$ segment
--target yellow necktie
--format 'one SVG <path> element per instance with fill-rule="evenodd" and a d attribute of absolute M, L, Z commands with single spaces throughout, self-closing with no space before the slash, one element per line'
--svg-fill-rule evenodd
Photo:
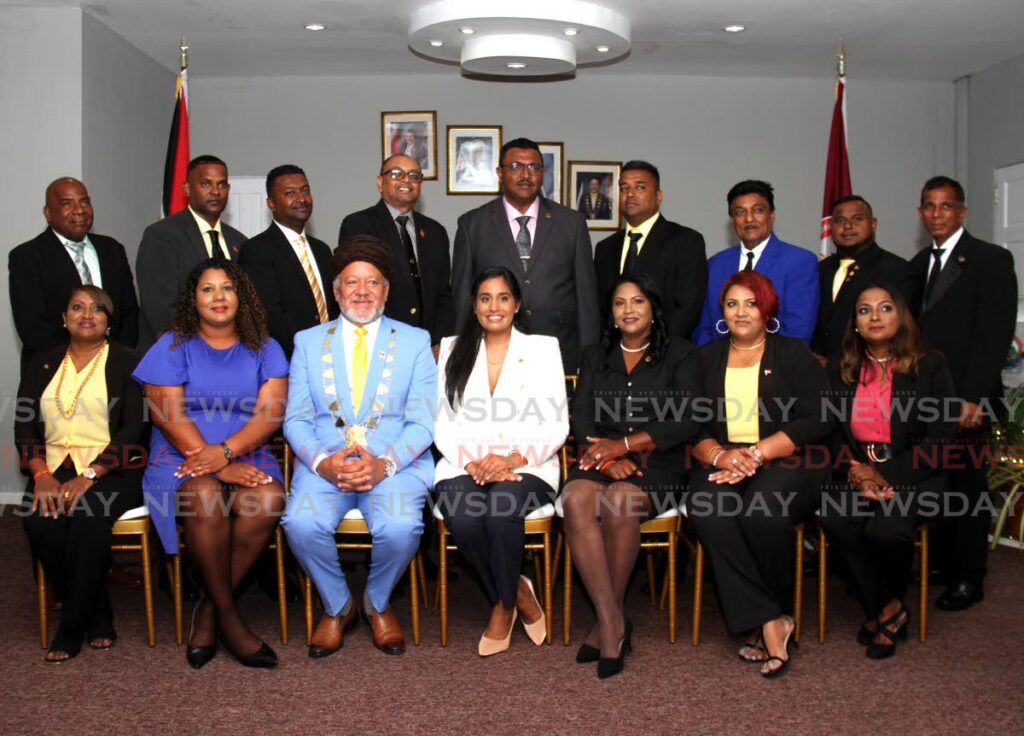
<path fill-rule="evenodd" d="M 367 332 L 366 328 L 359 325 L 356 329 L 357 338 L 354 347 L 352 365 L 351 385 L 354 414 L 358 416 L 365 387 L 368 370 L 368 354 L 365 336 Z"/>
<path fill-rule="evenodd" d="M 300 258 L 300 262 L 310 286 L 314 297 L 319 317 L 321 323 L 326 323 L 329 319 L 325 298 L 320 286 L 314 274 L 313 268 L 307 254 L 306 243 L 305 237 L 300 235 L 298 239 Z"/>
<path fill-rule="evenodd" d="M 849 258 L 844 258 L 839 260 L 839 266 L 834 277 L 832 288 L 832 296 L 834 302 L 842 286 L 846 279 L 850 267 L 855 263 L 855 259 Z"/>

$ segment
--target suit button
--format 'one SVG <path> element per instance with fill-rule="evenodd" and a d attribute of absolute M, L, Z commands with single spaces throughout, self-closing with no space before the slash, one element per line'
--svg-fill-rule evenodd
<path fill-rule="evenodd" d="M 526 280 L 525 282 L 525 286 L 530 286 L 531 284 L 530 280 Z"/>
<path fill-rule="evenodd" d="M 532 314 L 531 310 L 527 309 L 526 312 L 527 317 L 531 316 Z"/>
<path fill-rule="evenodd" d="M 628 383 L 627 381 L 627 386 L 630 387 L 632 386 L 632 382 L 630 380 Z"/>
<path fill-rule="evenodd" d="M 415 315 L 417 313 L 417 309 L 414 307 L 410 309 L 410 313 L 411 315 Z"/>

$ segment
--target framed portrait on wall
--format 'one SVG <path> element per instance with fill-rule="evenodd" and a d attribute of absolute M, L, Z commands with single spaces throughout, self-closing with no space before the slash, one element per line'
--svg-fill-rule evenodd
<path fill-rule="evenodd" d="M 564 196 L 562 168 L 563 164 L 563 142 L 538 142 L 544 164 L 544 176 L 541 193 L 546 198 L 558 203 L 563 203 Z"/>
<path fill-rule="evenodd" d="M 621 169 L 621 162 L 569 161 L 568 166 L 569 200 L 566 205 L 583 213 L 586 219 L 588 228 L 592 230 L 617 230 L 619 226 L 618 188 Z"/>
<path fill-rule="evenodd" d="M 381 112 L 382 161 L 392 155 L 403 154 L 415 159 L 419 162 L 425 180 L 437 180 L 438 171 L 436 111 L 404 112 Z"/>
<path fill-rule="evenodd" d="M 502 130 L 501 126 L 447 126 L 447 194 L 498 194 L 499 184 L 496 170 L 500 153 Z"/>

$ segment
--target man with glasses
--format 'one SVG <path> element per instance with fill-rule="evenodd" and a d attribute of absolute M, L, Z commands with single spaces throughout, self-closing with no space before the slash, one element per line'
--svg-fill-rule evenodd
<path fill-rule="evenodd" d="M 576 373 L 581 349 L 599 339 L 600 315 L 591 243 L 583 214 L 539 196 L 544 174 L 543 160 L 538 145 L 527 138 L 516 138 L 502 146 L 497 174 L 502 186 L 502 196 L 463 215 L 459 219 L 452 260 L 452 288 L 456 305 L 469 304 L 472 279 L 483 269 L 494 266 L 506 266 L 516 275 L 523 297 L 523 303 L 532 333 L 555 336 L 559 340 L 564 368 L 567 373 Z"/>
<path fill-rule="evenodd" d="M 413 210 L 419 199 L 423 174 L 418 160 L 400 153 L 385 160 L 376 181 L 381 198 L 375 206 L 347 215 L 340 226 L 339 242 L 355 235 L 373 235 L 389 245 L 395 265 L 385 309 L 386 316 L 426 330 L 430 333 L 435 356 L 442 338 L 455 332 L 450 280 L 449 238 L 445 229 L 439 222 Z"/>

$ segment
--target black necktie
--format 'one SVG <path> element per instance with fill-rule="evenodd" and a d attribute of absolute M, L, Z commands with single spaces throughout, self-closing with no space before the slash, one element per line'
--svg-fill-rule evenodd
<path fill-rule="evenodd" d="M 746 253 L 747 261 L 743 270 L 746 271 L 750 271 L 754 269 L 754 255 L 753 251 L 749 251 Z"/>
<path fill-rule="evenodd" d="M 218 255 L 222 256 L 225 260 L 230 260 L 227 250 L 220 244 L 219 239 L 218 232 L 212 229 L 208 231 L 211 241 L 211 257 L 217 257 Z"/>
<path fill-rule="evenodd" d="M 629 241 L 625 262 L 621 273 L 633 272 L 639 251 L 638 242 L 643 235 L 637 231 L 633 231 L 628 234 Z"/>
<path fill-rule="evenodd" d="M 404 247 L 415 289 L 418 308 L 422 306 L 421 284 L 418 269 L 418 265 L 414 248 L 410 233 L 408 232 L 407 225 L 409 219 L 408 215 L 403 214 L 395 218 Z"/>
<path fill-rule="evenodd" d="M 939 278 L 942 268 L 942 260 L 943 249 L 934 247 L 930 250 L 934 258 L 931 270 L 928 277 L 925 288 L 923 307 L 928 307 L 932 292 Z"/>

